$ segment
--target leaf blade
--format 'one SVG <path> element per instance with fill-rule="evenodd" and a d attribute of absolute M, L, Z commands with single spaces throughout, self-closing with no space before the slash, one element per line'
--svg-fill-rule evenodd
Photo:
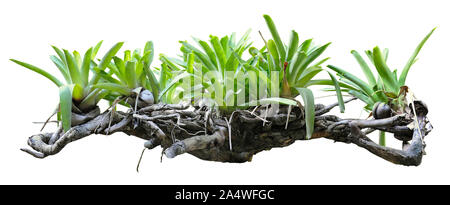
<path fill-rule="evenodd" d="M 305 105 L 304 104 L 305 111 L 306 131 L 306 139 L 311 139 L 312 135 L 314 131 L 315 115 L 314 95 L 313 94 L 311 90 L 307 88 L 296 88 L 302 98 Z"/>
<path fill-rule="evenodd" d="M 422 48 L 423 46 L 432 34 L 436 28 L 436 27 L 430 31 L 418 45 L 413 53 L 407 62 L 404 68 L 403 69 L 399 79 L 399 82 L 400 86 L 406 85 L 405 84 L 406 78 L 409 71 L 411 67 L 414 63 L 418 54 Z"/>
<path fill-rule="evenodd" d="M 384 57 L 379 47 L 377 45 L 373 50 L 373 58 L 375 66 L 384 83 L 388 89 L 388 91 L 393 91 L 391 92 L 398 93 L 399 91 L 399 87 L 401 86 L 398 86 L 397 79 L 394 78 L 394 74 L 392 72 L 386 64 Z"/>
<path fill-rule="evenodd" d="M 341 89 L 338 82 L 332 73 L 328 72 L 329 75 L 331 80 L 333 81 L 338 102 L 341 114 L 345 112 L 345 105 L 342 94 Z"/>
<path fill-rule="evenodd" d="M 19 61 L 14 59 L 10 59 L 10 61 L 11 61 L 26 68 L 35 72 L 45 77 L 51 81 L 57 86 L 59 87 L 63 85 L 56 77 L 47 72 L 42 69 L 27 63 Z"/>
<path fill-rule="evenodd" d="M 71 89 L 69 85 L 65 85 L 61 87 L 60 87 L 59 91 L 60 101 L 60 105 L 61 119 L 64 132 L 67 132 L 71 127 L 71 123 L 72 103 L 72 93 Z"/>
<path fill-rule="evenodd" d="M 286 52 L 283 43 L 281 39 L 274 23 L 272 19 L 269 15 L 263 15 L 264 18 L 274 40 L 279 54 L 280 55 L 280 59 L 281 61 L 285 61 L 286 59 Z"/>
<path fill-rule="evenodd" d="M 352 49 L 351 53 L 357 61 L 359 64 L 368 81 L 370 86 L 372 87 L 376 85 L 376 81 L 374 76 L 368 65 L 357 51 L 353 50 Z"/>
<path fill-rule="evenodd" d="M 84 56 L 82 63 L 81 71 L 81 75 L 83 80 L 83 84 L 86 86 L 88 84 L 89 78 L 90 64 L 91 66 L 92 53 L 93 49 L 91 46 L 91 48 L 87 50 Z"/>

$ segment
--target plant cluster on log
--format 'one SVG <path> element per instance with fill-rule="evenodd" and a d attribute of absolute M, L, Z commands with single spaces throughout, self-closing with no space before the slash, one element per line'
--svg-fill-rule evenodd
<path fill-rule="evenodd" d="M 118 132 L 122 132 L 145 140 L 144 147 L 149 150 L 161 145 L 165 157 L 172 158 L 184 153 L 188 153 L 204 160 L 227 162 L 244 162 L 251 161 L 253 155 L 261 151 L 290 145 L 296 141 L 306 139 L 305 121 L 303 115 L 304 111 L 297 107 L 294 108 L 289 116 L 289 125 L 285 129 L 285 123 L 288 116 L 286 112 L 287 107 L 281 107 L 279 113 L 265 119 L 261 117 L 267 108 L 261 107 L 251 110 L 237 110 L 230 116 L 224 116 L 218 115 L 206 107 L 194 107 L 188 104 L 154 104 L 135 111 L 121 112 L 106 111 L 89 121 L 71 128 L 68 132 L 63 133 L 60 127 L 55 133 L 44 133 L 31 136 L 28 140 L 28 144 L 33 150 L 23 148 L 22 150 L 38 158 L 42 158 L 59 153 L 67 144 L 94 134 L 101 134 L 108 135 Z M 338 103 L 326 106 L 320 104 L 316 105 L 315 131 L 311 139 L 326 138 L 337 142 L 350 143 L 359 146 L 384 159 L 397 164 L 408 165 L 419 165 L 425 152 L 424 138 L 431 130 L 431 126 L 426 117 L 428 110 L 425 104 L 420 101 L 415 101 L 418 126 L 411 129 L 408 125 L 414 122 L 414 117 L 406 114 L 396 115 L 388 118 L 367 120 L 357 119 L 342 119 L 333 115 L 325 115 Z M 379 130 L 391 133 L 404 143 L 401 150 L 391 148 L 379 145 L 368 138 L 367 134 L 375 130 Z"/>

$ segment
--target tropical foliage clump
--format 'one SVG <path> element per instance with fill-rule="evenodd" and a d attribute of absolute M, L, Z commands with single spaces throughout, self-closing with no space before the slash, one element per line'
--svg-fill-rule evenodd
<path fill-rule="evenodd" d="M 120 42 L 113 46 L 104 56 L 98 64 L 94 61 L 102 42 L 101 40 L 96 46 L 88 49 L 85 53 L 83 57 L 76 51 L 70 52 L 65 49 L 61 50 L 55 46 L 52 46 L 58 56 L 51 55 L 50 58 L 59 70 L 64 78 L 65 82 L 59 79 L 53 75 L 38 67 L 24 62 L 13 59 L 10 60 L 39 74 L 40 74 L 53 82 L 59 89 L 60 100 L 58 114 L 62 122 L 63 127 L 66 132 L 72 126 L 72 111 L 76 113 L 86 113 L 93 108 L 94 108 L 99 101 L 108 95 L 108 92 L 102 89 L 96 88 L 96 84 L 104 80 L 99 77 L 101 76 L 94 74 L 90 79 L 90 73 L 92 69 L 103 70 L 107 67 L 111 60 L 124 43 Z"/>
<path fill-rule="evenodd" d="M 308 87 L 316 85 L 329 85 L 336 94 L 341 113 L 345 111 L 342 92 L 348 93 L 366 103 L 365 109 L 369 111 L 379 107 L 383 103 L 396 113 L 404 113 L 406 108 L 405 97 L 408 89 L 405 83 L 409 71 L 422 47 L 432 33 L 434 29 L 422 40 L 400 73 L 389 68 L 387 64 L 388 50 L 377 47 L 365 53 L 377 72 L 372 72 L 370 66 L 357 51 L 351 51 L 364 73 L 367 81 L 362 80 L 350 72 L 332 65 L 326 66 L 339 76 L 339 82 L 332 73 L 321 66 L 330 58 L 319 58 L 331 44 L 315 45 L 312 39 L 300 41 L 299 34 L 293 29 L 287 43 L 283 41 L 271 17 L 263 15 L 271 37 L 266 40 L 261 33 L 264 44 L 259 48 L 254 47 L 249 37 L 251 29 L 238 39 L 235 33 L 221 37 L 210 35 L 208 41 L 193 37 L 193 42 L 180 41 L 181 55 L 175 58 L 161 53 L 158 59 L 162 62 L 159 67 L 151 67 L 155 52 L 152 40 L 148 41 L 143 49 L 125 50 L 122 55 L 117 55 L 124 42 L 117 43 L 100 59 L 95 59 L 102 43 L 88 49 L 83 56 L 76 51 L 71 52 L 52 46 L 57 54 L 50 57 L 64 78 L 64 82 L 45 70 L 24 62 L 13 59 L 11 61 L 38 73 L 52 81 L 59 89 L 60 98 L 58 116 L 66 132 L 74 125 L 72 121 L 73 114 L 85 114 L 96 108 L 99 101 L 103 99 L 113 103 L 126 99 L 122 104 L 135 109 L 156 103 L 170 104 L 185 101 L 197 105 L 205 105 L 216 108 L 223 113 L 265 104 L 284 104 L 303 107 L 306 124 L 307 140 L 311 137 L 314 131 L 315 111 L 314 94 Z M 330 79 L 317 79 L 317 75 L 323 71 L 327 71 Z M 374 112 L 375 117 L 386 116 Z M 302 97 L 303 103 L 297 100 L 298 95 Z"/>
<path fill-rule="evenodd" d="M 366 50 L 365 53 L 367 57 L 377 72 L 373 72 L 369 65 L 357 51 L 352 50 L 351 53 L 359 64 L 365 76 L 367 81 L 361 79 L 349 72 L 334 65 L 328 65 L 328 67 L 337 73 L 341 77 L 340 82 L 345 87 L 342 91 L 356 97 L 365 103 L 366 103 L 365 110 L 372 111 L 372 115 L 376 118 L 381 117 L 389 117 L 393 112 L 397 114 L 405 113 L 408 108 L 406 98 L 408 92 L 408 88 L 405 83 L 406 79 L 411 67 L 417 60 L 417 56 L 420 51 L 435 29 L 432 29 L 422 40 L 416 48 L 406 63 L 401 72 L 396 69 L 392 70 L 387 64 L 387 62 L 389 51 L 388 49 L 381 50 L 378 46 L 374 47 L 373 50 Z M 384 144 L 384 133 L 380 132 L 380 144 Z M 379 109 L 384 107 L 384 110 Z"/>

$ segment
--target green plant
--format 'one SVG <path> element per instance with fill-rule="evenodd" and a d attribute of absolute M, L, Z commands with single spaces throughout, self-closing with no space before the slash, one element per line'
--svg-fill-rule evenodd
<path fill-rule="evenodd" d="M 154 50 L 153 41 L 148 41 L 145 45 L 143 52 L 139 49 L 135 49 L 132 53 L 130 50 L 125 50 L 123 59 L 115 56 L 111 59 L 114 61 L 107 65 L 108 71 L 100 69 L 95 69 L 95 72 L 105 81 L 97 84 L 93 87 L 104 89 L 111 91 L 113 96 L 119 96 L 130 97 L 134 94 L 138 95 L 142 101 L 148 104 L 153 104 L 155 101 L 154 96 L 158 96 L 160 91 L 159 83 L 150 67 L 153 60 Z M 150 91 L 150 93 L 146 92 Z"/>
<path fill-rule="evenodd" d="M 42 69 L 27 63 L 13 59 L 10 60 L 43 76 L 52 81 L 55 85 L 59 87 L 60 102 L 58 115 L 61 119 L 64 131 L 67 131 L 72 126 L 72 111 L 83 114 L 86 113 L 96 106 L 96 105 L 103 97 L 107 95 L 107 92 L 102 89 L 94 88 L 99 79 L 95 74 L 90 80 L 89 78 L 90 70 L 95 68 L 99 70 L 104 70 L 107 65 L 123 44 L 122 42 L 116 44 L 107 52 L 98 65 L 94 61 L 96 55 L 102 43 L 102 40 L 94 47 L 90 47 L 85 53 L 83 57 L 76 51 L 70 52 L 65 49 L 61 50 L 53 45 L 52 47 L 58 56 L 51 55 L 50 58 L 59 70 L 65 80 L 65 82 L 59 80 L 58 78 Z"/>
<path fill-rule="evenodd" d="M 294 30 L 291 31 L 290 40 L 288 44 L 283 43 L 274 23 L 269 15 L 264 15 L 264 18 L 271 34 L 272 38 L 267 41 L 266 44 L 267 52 L 263 53 L 259 52 L 257 55 L 263 56 L 260 60 L 259 67 L 266 72 L 267 72 L 270 79 L 272 71 L 278 71 L 279 79 L 282 79 L 279 85 L 281 92 L 281 97 L 292 99 L 301 94 L 304 103 L 305 113 L 305 117 L 307 125 L 307 138 L 310 138 L 314 129 L 314 96 L 312 92 L 308 87 L 310 86 L 309 82 L 319 73 L 324 69 L 320 66 L 330 58 L 326 58 L 321 60 L 313 64 L 312 64 L 326 49 L 330 44 L 330 43 L 320 46 L 313 46 L 312 39 L 307 39 L 300 44 L 298 33 Z M 340 103 L 341 112 L 345 111 L 344 110 L 342 97 L 339 92 L 338 99 Z M 331 73 L 330 76 L 333 82 L 337 83 L 334 77 Z"/>
<path fill-rule="evenodd" d="M 161 54 L 160 58 L 163 63 L 161 71 L 161 82 L 167 85 L 159 97 L 172 100 L 179 95 L 183 95 L 186 99 L 190 99 L 193 101 L 200 98 L 205 99 L 212 99 L 221 109 L 234 109 L 237 104 L 236 99 L 237 92 L 244 92 L 243 90 L 238 91 L 234 88 L 242 88 L 246 87 L 243 81 L 235 81 L 234 76 L 240 76 L 245 78 L 246 72 L 244 66 L 247 65 L 241 58 L 244 52 L 250 47 L 251 43 L 248 42 L 249 30 L 236 42 L 236 38 L 234 33 L 230 36 L 225 36 L 221 38 L 211 35 L 208 42 L 195 38 L 194 41 L 201 47 L 200 49 L 186 41 L 179 41 L 182 45 L 180 49 L 183 54 L 182 59 L 171 58 Z M 192 90 L 185 90 L 189 88 L 183 88 L 183 79 L 191 81 L 191 85 L 186 87 L 192 88 Z M 172 75 L 174 78 L 168 83 L 164 83 L 165 79 L 169 79 Z M 181 88 L 178 93 L 175 88 Z"/>
<path fill-rule="evenodd" d="M 193 39 L 201 48 L 199 49 L 186 41 L 181 41 L 182 60 L 161 55 L 162 66 L 161 70 L 160 81 L 165 87 L 160 96 L 168 102 L 173 102 L 174 99 L 180 99 L 191 100 L 191 102 L 197 102 L 201 101 L 211 106 L 217 106 L 221 111 L 230 112 L 238 108 L 243 109 L 253 105 L 271 103 L 296 104 L 293 100 L 279 98 L 278 96 L 270 96 L 269 91 L 271 82 L 266 73 L 262 73 L 256 65 L 258 57 L 253 57 L 248 60 L 243 60 L 242 56 L 250 47 L 252 43 L 248 39 L 251 30 L 249 30 L 237 41 L 234 33 L 230 36 L 225 36 L 221 38 L 211 35 L 208 42 L 195 38 Z M 172 77 L 171 82 L 166 81 Z"/>
<path fill-rule="evenodd" d="M 355 57 L 367 80 L 366 82 L 349 72 L 345 70 L 329 64 L 328 67 L 337 73 L 341 78 L 341 83 L 346 86 L 342 91 L 354 96 L 366 103 L 365 110 L 371 111 L 380 103 L 388 104 L 395 113 L 404 113 L 407 107 L 405 99 L 408 91 L 408 88 L 405 83 L 408 74 L 412 65 L 416 62 L 418 54 L 425 43 L 434 31 L 435 27 L 423 38 L 410 57 L 399 75 L 397 69 L 391 70 L 386 63 L 389 53 L 388 49 L 381 50 L 377 45 L 372 51 L 368 50 L 365 52 L 368 58 L 376 70 L 376 74 L 372 71 L 368 64 L 357 51 L 353 50 L 350 53 Z M 380 144 L 384 144 L 384 133 L 380 133 Z"/>

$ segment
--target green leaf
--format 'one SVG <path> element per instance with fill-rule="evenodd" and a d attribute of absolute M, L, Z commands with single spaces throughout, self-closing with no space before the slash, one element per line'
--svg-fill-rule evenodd
<path fill-rule="evenodd" d="M 166 87 L 166 86 L 168 79 L 168 74 L 169 70 L 166 63 L 162 63 L 160 71 L 159 81 L 160 87 L 161 89 Z M 158 95 L 159 96 L 154 96 L 156 97 L 160 96 Z"/>
<path fill-rule="evenodd" d="M 370 108 L 371 110 L 375 102 L 370 98 L 366 95 L 356 90 L 350 90 L 348 93 L 353 96 L 356 97 L 367 104 Z"/>
<path fill-rule="evenodd" d="M 311 68 L 313 69 L 308 69 L 308 71 L 304 72 L 304 76 L 303 74 L 299 79 L 298 78 L 295 84 L 296 87 L 305 87 L 306 84 L 315 76 L 323 70 L 324 69 L 318 68 Z"/>
<path fill-rule="evenodd" d="M 63 85 L 58 79 L 49 73 L 37 67 L 30 64 L 19 61 L 14 59 L 9 59 L 13 62 L 31 70 L 45 77 L 51 81 L 57 86 L 59 87 Z"/>
<path fill-rule="evenodd" d="M 194 69 L 195 55 L 192 53 L 191 52 L 188 56 L 187 61 L 187 72 L 192 74 L 194 73 Z"/>
<path fill-rule="evenodd" d="M 58 68 L 65 79 L 67 83 L 67 84 L 71 84 L 72 82 L 70 75 L 65 64 L 57 57 L 53 55 L 51 55 L 50 58 L 52 61 L 57 67 Z"/>
<path fill-rule="evenodd" d="M 150 53 L 146 58 L 144 62 L 146 63 L 146 67 L 144 68 L 148 68 L 151 64 L 153 60 L 154 56 L 154 46 L 152 41 L 148 41 L 145 45 L 144 50 L 144 56 L 145 54 L 145 53 L 150 52 Z"/>
<path fill-rule="evenodd" d="M 330 42 L 316 49 L 309 54 L 308 55 L 306 59 L 307 60 L 302 61 L 300 65 L 300 67 L 296 72 L 295 78 L 294 80 L 299 78 L 310 63 L 311 63 L 322 54 L 331 43 L 332 42 Z"/>
<path fill-rule="evenodd" d="M 292 29 L 290 41 L 288 49 L 288 53 L 286 61 L 290 61 L 296 52 L 298 48 L 299 38 L 297 32 L 296 32 L 293 30 Z"/>
<path fill-rule="evenodd" d="M 276 67 L 281 67 L 279 54 L 275 43 L 272 39 L 268 40 L 267 45 L 268 43 L 268 48 L 269 52 L 273 59 Z"/>
<path fill-rule="evenodd" d="M 91 54 L 91 59 L 95 59 L 96 56 L 103 42 L 103 40 L 101 40 L 101 41 L 97 43 L 93 50 Z"/>
<path fill-rule="evenodd" d="M 71 87 L 72 99 L 79 102 L 80 101 L 82 100 L 84 96 L 83 92 L 83 87 L 81 85 L 77 84 L 72 84 L 70 85 Z"/>
<path fill-rule="evenodd" d="M 83 84 L 83 83 L 80 72 L 79 66 L 76 61 L 72 55 L 69 51 L 64 49 L 63 51 L 65 55 L 65 57 L 67 61 L 67 66 L 69 70 L 70 75 L 73 83 L 78 84 Z"/>
<path fill-rule="evenodd" d="M 96 97 L 95 101 L 93 105 L 99 104 L 98 103 L 99 101 L 103 99 L 107 100 L 106 99 L 106 95 L 107 97 L 110 93 L 111 92 L 107 90 L 103 90 L 99 92 L 96 96 Z M 123 102 L 119 102 L 119 104 L 121 104 L 126 106 L 128 105 Z"/>
<path fill-rule="evenodd" d="M 220 42 L 224 51 L 227 51 L 229 47 L 230 43 L 230 41 L 232 41 L 234 37 L 233 36 L 232 34 L 232 39 L 231 39 L 227 36 L 222 37 L 220 40 Z"/>
<path fill-rule="evenodd" d="M 109 74 L 104 71 L 99 69 L 96 66 L 94 69 L 95 73 L 105 80 L 106 81 L 112 83 L 119 84 L 123 84 L 126 85 L 126 80 L 122 83 L 122 82 L 112 77 L 112 74 Z"/>
<path fill-rule="evenodd" d="M 109 90 L 115 92 L 116 92 L 125 96 L 129 96 L 131 94 L 132 90 L 126 86 L 113 83 L 99 83 L 95 85 L 92 87 L 97 88 Z"/>
<path fill-rule="evenodd" d="M 373 58 L 375 66 L 384 83 L 390 92 L 391 91 L 397 93 L 399 92 L 399 87 L 397 83 L 397 79 L 394 78 L 394 74 L 391 71 L 386 64 L 385 60 L 379 47 L 375 47 L 373 50 Z"/>
<path fill-rule="evenodd" d="M 117 68 L 117 72 L 115 73 L 118 78 L 119 76 L 119 79 L 124 80 L 126 79 L 124 78 L 125 72 L 125 62 L 121 59 L 118 57 L 114 56 L 113 59 L 114 60 L 114 64 L 115 64 Z"/>
<path fill-rule="evenodd" d="M 135 49 L 133 52 L 132 56 L 132 60 L 137 61 L 139 59 L 141 59 L 140 52 L 141 54 L 141 50 L 138 48 L 139 49 Z"/>
<path fill-rule="evenodd" d="M 72 96 L 71 89 L 69 85 L 65 85 L 60 87 L 59 91 L 60 101 L 60 105 L 61 119 L 64 132 L 67 132 L 71 127 L 71 123 L 72 103 Z"/>
<path fill-rule="evenodd" d="M 163 54 L 160 54 L 160 58 L 161 62 L 162 62 L 167 65 L 167 68 L 171 70 L 180 70 L 180 67 L 173 62 L 173 61 Z"/>
<path fill-rule="evenodd" d="M 386 47 L 383 51 L 383 55 L 386 62 L 387 62 L 389 54 L 389 49 L 387 48 Z"/>
<path fill-rule="evenodd" d="M 236 43 L 236 47 L 240 47 L 244 45 L 245 45 L 245 44 L 249 38 L 250 32 L 251 34 L 252 29 L 248 29 L 245 33 L 241 38 L 237 44 Z"/>
<path fill-rule="evenodd" d="M 136 63 L 132 61 L 127 61 L 125 67 L 126 71 L 125 75 L 127 82 L 128 87 L 132 89 L 137 87 L 138 86 L 137 82 L 136 73 Z"/>
<path fill-rule="evenodd" d="M 294 84 L 296 80 L 295 78 L 297 74 L 299 71 L 300 65 L 305 61 L 307 56 L 305 52 L 300 50 L 296 53 L 291 61 L 288 66 L 290 68 L 288 68 L 286 73 L 288 81 L 290 84 Z"/>
<path fill-rule="evenodd" d="M 330 57 L 326 57 L 328 58 L 325 58 L 316 63 L 312 66 L 310 67 L 313 68 L 321 68 L 321 66 L 322 64 L 330 59 Z"/>
<path fill-rule="evenodd" d="M 269 15 L 263 15 L 263 16 L 275 42 L 280 58 L 281 61 L 285 61 L 286 59 L 286 53 L 285 48 L 277 30 L 275 25 L 273 21 Z"/>
<path fill-rule="evenodd" d="M 62 61 L 66 66 L 66 59 L 64 53 L 58 48 L 56 46 L 52 46 L 52 47 Z"/>
<path fill-rule="evenodd" d="M 431 30 L 419 44 L 407 62 L 404 68 L 403 69 L 399 79 L 399 85 L 401 86 L 405 85 L 406 78 L 409 71 L 411 67 L 414 63 L 418 54 L 422 48 L 423 46 L 432 34 L 436 28 L 436 27 Z"/>
<path fill-rule="evenodd" d="M 315 115 L 315 111 L 314 96 L 311 90 L 307 88 L 296 88 L 296 89 L 302 97 L 304 104 L 305 111 L 306 131 L 306 139 L 310 139 L 314 131 Z"/>
<path fill-rule="evenodd" d="M 160 101 L 164 95 L 176 84 L 180 82 L 180 80 L 184 78 L 192 75 L 192 74 L 185 72 L 181 73 L 183 74 L 177 75 L 171 80 L 171 81 L 160 94 L 158 98 Z"/>
<path fill-rule="evenodd" d="M 83 99 L 79 105 L 80 109 L 86 109 L 92 107 L 96 104 L 96 99 L 98 94 L 102 89 L 97 88 L 92 91 L 93 92 L 88 93 L 86 97 Z"/>
<path fill-rule="evenodd" d="M 324 79 L 319 79 L 315 80 L 311 80 L 304 86 L 307 87 L 314 85 L 325 85 L 334 86 L 334 82 L 332 80 Z M 357 88 L 351 86 L 342 82 L 339 82 L 339 85 L 340 87 L 352 90 L 356 90 Z"/>
<path fill-rule="evenodd" d="M 73 54 L 74 59 L 76 63 L 78 66 L 82 65 L 82 61 L 81 56 L 76 50 L 72 52 Z M 80 68 L 79 66 L 78 68 Z"/>
<path fill-rule="evenodd" d="M 98 66 L 101 70 L 104 70 L 111 61 L 112 59 L 120 49 L 124 43 L 125 42 L 118 42 L 120 43 L 116 43 L 104 56 L 100 62 Z"/>
<path fill-rule="evenodd" d="M 345 112 L 345 105 L 342 94 L 341 89 L 338 82 L 332 73 L 328 72 L 329 75 L 334 84 L 335 90 L 336 91 L 337 99 L 339 104 L 340 112 L 343 113 Z"/>
<path fill-rule="evenodd" d="M 131 61 L 131 51 L 129 50 L 125 50 L 124 53 L 124 61 L 126 62 Z"/>
<path fill-rule="evenodd" d="M 365 52 L 367 57 L 368 57 L 370 61 L 374 64 L 373 55 L 372 51 L 370 50 L 366 50 Z"/>
<path fill-rule="evenodd" d="M 222 73 L 225 69 L 226 63 L 226 56 L 222 46 L 219 41 L 218 37 L 214 36 L 210 36 L 210 41 L 217 56 L 220 66 Z"/>
<path fill-rule="evenodd" d="M 382 146 L 386 146 L 385 136 L 385 132 L 383 131 L 379 131 L 379 145 Z"/>
<path fill-rule="evenodd" d="M 92 51 L 93 50 L 92 47 L 91 48 L 87 50 L 84 56 L 81 69 L 81 73 L 83 81 L 83 85 L 84 83 L 85 87 L 88 83 L 89 79 L 89 72 L 91 63 Z"/>
<path fill-rule="evenodd" d="M 368 85 L 372 87 L 376 85 L 376 81 L 374 76 L 368 65 L 360 55 L 357 51 L 353 50 L 352 49 L 351 53 L 355 58 L 359 64 L 365 75 L 369 83 L 370 84 Z"/>
<path fill-rule="evenodd" d="M 198 40 L 199 45 L 201 46 L 206 53 L 213 64 L 217 67 L 218 64 L 217 63 L 216 55 L 215 54 L 211 47 L 209 46 L 207 42 L 200 40 Z"/>
<path fill-rule="evenodd" d="M 181 44 L 190 50 L 192 50 L 196 56 L 208 69 L 213 70 L 217 70 L 217 69 L 207 56 L 208 55 L 206 55 L 198 49 L 192 45 L 190 44 L 186 41 L 180 41 Z"/>
<path fill-rule="evenodd" d="M 381 101 L 387 103 L 388 103 L 388 99 L 386 95 L 385 96 L 384 92 L 376 92 L 377 100 L 375 100 L 376 102 Z M 379 91 L 383 91 L 385 90 L 383 82 L 381 78 L 381 76 L 378 76 L 377 84 L 375 89 L 373 90 Z"/>
<path fill-rule="evenodd" d="M 305 53 L 307 53 L 311 44 L 312 44 L 312 40 L 314 39 L 308 39 L 304 41 L 303 41 L 301 45 L 299 47 L 301 52 L 302 51 Z"/>
<path fill-rule="evenodd" d="M 327 67 L 333 70 L 344 77 L 345 78 L 349 80 L 359 87 L 367 96 L 372 96 L 373 92 L 372 88 L 367 84 L 363 81 L 357 77 L 346 71 L 337 67 L 332 65 L 328 65 Z"/>
<path fill-rule="evenodd" d="M 143 68 L 146 76 L 149 81 L 151 89 L 153 96 L 158 96 L 161 88 L 158 81 L 157 80 L 153 72 L 150 67 L 151 66 L 145 66 L 145 68 Z M 146 55 L 143 56 L 146 57 Z"/>
<path fill-rule="evenodd" d="M 104 56 L 100 62 L 98 66 L 98 67 L 100 70 L 104 70 L 110 63 L 112 59 L 120 49 L 122 46 L 124 42 L 118 42 L 120 43 L 116 43 Z M 100 77 L 101 76 L 95 75 L 94 76 L 90 82 L 88 83 L 91 85 L 95 85 L 99 81 Z"/>

